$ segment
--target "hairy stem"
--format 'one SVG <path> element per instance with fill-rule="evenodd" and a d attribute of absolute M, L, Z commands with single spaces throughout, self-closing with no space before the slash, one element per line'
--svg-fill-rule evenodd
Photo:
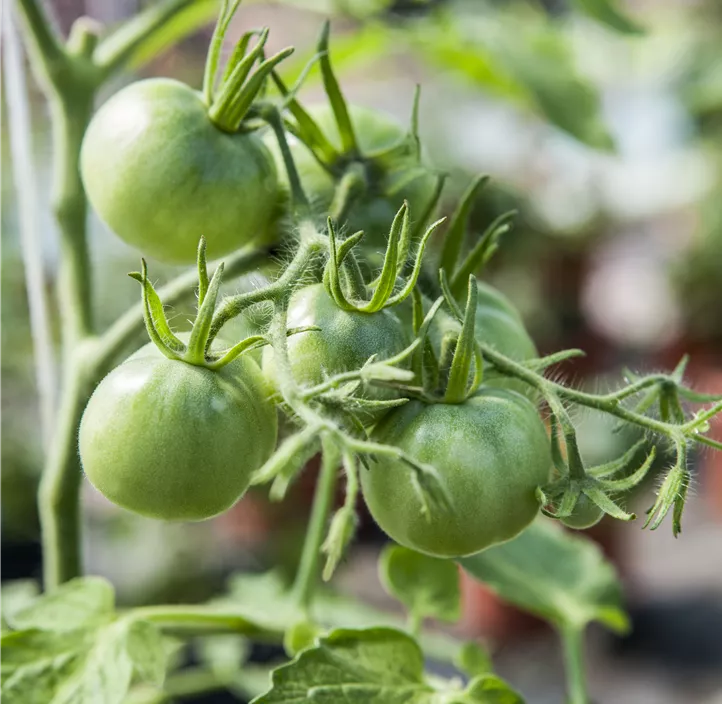
<path fill-rule="evenodd" d="M 293 588 L 294 594 L 299 604 L 307 613 L 310 609 L 315 589 L 320 579 L 321 546 L 324 540 L 329 516 L 333 503 L 338 478 L 339 454 L 330 440 L 323 439 L 323 458 L 321 470 L 317 480 L 311 515 L 307 529 L 300 562 Z"/>
<path fill-rule="evenodd" d="M 560 634 L 562 638 L 567 686 L 568 704 L 588 704 L 589 700 L 587 691 L 584 661 L 584 632 L 582 628 L 575 626 L 570 626 L 562 629 Z"/>
<path fill-rule="evenodd" d="M 252 291 L 225 298 L 219 306 L 214 316 L 209 338 L 211 342 L 227 322 L 240 314 L 247 308 L 260 302 L 275 300 L 284 295 L 288 298 L 299 282 L 312 261 L 325 249 L 325 242 L 321 237 L 307 242 L 300 246 L 295 256 L 283 273 L 276 281 L 268 286 Z"/>
<path fill-rule="evenodd" d="M 618 394 L 611 394 L 604 396 L 598 396 L 571 388 L 544 378 L 537 373 L 528 369 L 521 364 L 510 359 L 499 353 L 492 347 L 483 343 L 478 343 L 484 358 L 490 362 L 502 373 L 522 380 L 545 394 L 552 392 L 562 399 L 612 415 L 633 424 L 672 438 L 680 436 L 682 426 L 672 424 L 643 415 L 631 410 L 620 404 Z M 690 439 L 700 441 L 692 435 Z M 640 384 L 640 389 L 645 387 Z"/>
<path fill-rule="evenodd" d="M 54 174 L 53 187 L 53 208 L 60 231 L 61 256 L 58 277 L 58 292 L 61 315 L 64 351 L 67 356 L 77 343 L 92 334 L 93 324 L 91 300 L 91 271 L 86 229 L 87 203 L 79 169 L 80 148 L 85 130 L 92 114 L 94 89 L 80 88 L 68 96 L 53 96 L 50 103 L 53 127 Z"/>

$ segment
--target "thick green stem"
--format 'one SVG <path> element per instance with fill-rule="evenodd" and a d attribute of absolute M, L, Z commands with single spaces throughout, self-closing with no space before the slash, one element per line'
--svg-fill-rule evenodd
<path fill-rule="evenodd" d="M 63 340 L 65 355 L 70 354 L 73 346 L 91 334 L 93 326 L 91 299 L 91 271 L 86 231 L 87 203 L 79 169 L 80 149 L 85 130 L 92 114 L 94 90 L 84 87 L 79 88 L 68 95 L 56 95 L 51 98 L 54 155 L 53 208 L 60 230 L 61 258 L 57 284 L 62 322 Z"/>
<path fill-rule="evenodd" d="M 588 704 L 589 700 L 587 691 L 584 661 L 584 629 L 576 626 L 570 626 L 560 630 L 560 634 L 562 639 L 564 654 L 565 670 L 567 681 L 568 704 Z"/>
<path fill-rule="evenodd" d="M 82 476 L 77 447 L 77 433 L 81 417 L 92 387 L 85 373 L 85 363 L 78 357 L 67 369 L 56 428 L 50 446 L 39 489 L 39 509 L 42 532 L 43 552 L 43 574 L 46 589 L 51 589 L 81 574 L 82 570 L 80 506 L 79 492 Z"/>
<path fill-rule="evenodd" d="M 329 515 L 333 504 L 338 476 L 339 454 L 329 441 L 325 441 L 321 471 L 318 477 L 310 519 L 306 534 L 299 566 L 293 588 L 294 594 L 299 604 L 305 611 L 309 611 L 312 603 L 314 592 L 320 579 L 321 546 L 325 537 Z"/>

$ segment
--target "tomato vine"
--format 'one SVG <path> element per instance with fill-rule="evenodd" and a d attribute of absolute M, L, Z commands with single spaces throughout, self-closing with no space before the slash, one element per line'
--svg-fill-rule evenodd
<path fill-rule="evenodd" d="M 156 290 L 145 265 L 130 275 L 141 284 L 141 301 L 102 332 L 96 330 L 86 226 L 87 206 L 80 146 L 95 151 L 93 105 L 99 88 L 193 0 L 164 0 L 105 38 L 86 19 L 76 22 L 66 42 L 54 31 L 37 0 L 18 0 L 33 68 L 50 104 L 54 131 L 54 209 L 61 241 L 59 284 L 64 377 L 57 419 L 39 490 L 46 593 L 3 617 L 3 647 L 12 659 L 3 693 L 19 703 L 33 686 L 58 687 L 53 678 L 32 682 L 33 652 L 51 652 L 51 670 L 71 661 L 80 664 L 62 690 L 89 702 L 88 682 L 111 682 L 122 697 L 139 678 L 162 688 L 165 671 L 163 634 L 204 636 L 221 631 L 284 644 L 292 660 L 273 669 L 271 689 L 253 701 L 277 702 L 318 685 L 364 687 L 378 702 L 398 685 L 422 702 L 451 702 L 522 701 L 519 694 L 493 673 L 485 653 L 467 648 L 456 662 L 467 683 L 426 675 L 421 649 L 451 661 L 457 644 L 424 631 L 424 618 L 453 618 L 459 607 L 457 564 L 513 601 L 551 620 L 563 637 L 571 702 L 587 702 L 582 660 L 582 629 L 594 619 L 620 631 L 626 627 L 612 570 L 589 545 L 536 518 L 539 512 L 575 528 L 587 528 L 604 516 L 632 520 L 619 500 L 648 475 L 656 454 L 642 442 L 603 466 L 586 466 L 578 446 L 571 405 L 599 411 L 662 439 L 675 453 L 643 527 L 657 528 L 671 510 L 673 534 L 678 536 L 689 483 L 688 455 L 694 446 L 722 447 L 706 434 L 722 400 L 685 386 L 686 357 L 670 374 L 627 375 L 625 387 L 605 394 L 591 394 L 552 380 L 546 370 L 583 353 L 571 349 L 540 358 L 512 304 L 475 278 L 498 248 L 515 214 L 499 216 L 465 252 L 470 208 L 486 177 L 473 180 L 448 222 L 435 216 L 445 177 L 427 166 L 418 135 L 418 89 L 408 131 L 349 107 L 331 63 L 327 22 L 307 70 L 318 64 L 328 103 L 324 112 L 305 108 L 298 96 L 304 76 L 290 91 L 275 70 L 293 49 L 264 58 L 268 29 L 243 33 L 219 78 L 221 46 L 239 0 L 224 0 L 209 49 L 201 94 L 174 83 L 209 142 L 254 139 L 253 159 L 265 159 L 261 140 L 272 140 L 276 163 L 262 166 L 283 171 L 283 221 L 272 222 L 273 238 L 252 238 L 267 226 L 267 212 L 243 237 L 220 246 L 229 255 L 209 273 L 205 239 L 198 232 L 197 267 Z M 247 578 L 213 604 L 115 608 L 112 587 L 102 579 L 82 576 L 79 493 L 83 470 L 109 499 L 139 513 L 166 520 L 202 520 L 229 508 L 253 483 L 280 501 L 310 458 L 321 453 L 321 467 L 298 569 L 290 587 L 264 574 L 260 586 Z M 373 612 L 373 628 L 347 628 L 348 609 L 324 587 L 354 539 L 358 496 L 363 497 L 380 526 L 404 547 L 389 548 L 380 561 L 384 586 L 407 606 L 409 631 Z M 519 555 L 513 545 L 590 569 L 581 584 L 562 585 L 563 600 L 533 590 L 534 578 L 508 583 Z M 221 282 L 261 268 L 272 257 L 286 259 L 267 285 L 221 297 Z M 259 307 L 271 313 L 267 328 L 242 340 L 222 341 L 223 327 L 233 319 Z M 164 310 L 198 290 L 198 312 L 188 337 L 176 335 Z M 172 225 L 153 252 L 169 260 L 188 259 L 190 248 L 175 252 Z M 124 427 L 138 445 L 124 457 L 115 434 Z M 118 365 L 144 328 L 152 343 Z M 291 430 L 276 444 L 276 411 L 286 414 Z M 345 500 L 331 517 L 340 474 L 345 477 Z M 443 232 L 440 250 L 429 265 L 432 235 Z M 303 158 L 322 171 L 320 181 L 298 166 Z M 187 692 L 217 683 L 190 676 Z M 246 353 L 263 346 L 263 370 Z M 550 413 L 548 437 L 538 409 L 543 402 Z M 341 672 L 333 681 L 322 680 L 330 662 Z M 390 648 L 400 675 L 389 670 L 384 648 Z M 102 186 L 91 198 L 96 207 L 109 195 Z M 143 247 L 142 226 L 127 239 Z M 369 670 L 360 674 L 352 663 L 360 657 Z M 223 426 L 210 418 L 220 409 L 226 414 Z M 374 132 L 366 145 L 359 123 Z M 182 211 L 187 193 L 168 212 Z M 690 415 L 689 404 L 711 404 Z M 271 81 L 279 96 L 268 97 Z"/>

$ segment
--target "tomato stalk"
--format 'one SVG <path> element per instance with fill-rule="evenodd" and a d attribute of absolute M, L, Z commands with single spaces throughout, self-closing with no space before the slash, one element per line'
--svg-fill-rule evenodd
<path fill-rule="evenodd" d="M 588 704 L 589 700 L 587 690 L 584 662 L 584 630 L 576 626 L 571 626 L 561 629 L 560 634 L 562 641 L 564 654 L 565 670 L 567 681 L 568 704 Z"/>
<path fill-rule="evenodd" d="M 53 134 L 53 208 L 60 233 L 60 268 L 57 287 L 62 327 L 64 373 L 58 411 L 41 479 L 38 498 L 42 532 L 45 587 L 50 589 L 82 573 L 79 491 L 82 476 L 77 451 L 77 434 L 80 417 L 94 385 L 143 323 L 137 308 L 122 316 L 100 341 L 94 339 L 91 271 L 86 232 L 87 202 L 79 170 L 80 146 L 93 109 L 94 98 L 101 84 L 131 57 L 134 51 L 161 29 L 166 22 L 193 0 L 169 0 L 152 6 L 98 44 L 95 27 L 83 18 L 76 23 L 67 44 L 60 38 L 37 0 L 19 0 L 18 4 L 32 70 L 50 105 Z M 238 258 L 239 269 L 257 264 L 265 252 L 243 252 Z M 179 298 L 193 291 L 186 277 L 169 285 L 170 292 Z"/>
<path fill-rule="evenodd" d="M 317 481 L 310 519 L 307 528 L 299 565 L 293 587 L 293 593 L 299 605 L 307 614 L 310 609 L 314 591 L 318 583 L 320 575 L 321 548 L 326 534 L 327 525 L 335 494 L 337 483 L 340 457 L 338 450 L 329 438 L 324 438 L 322 442 L 323 456 L 321 468 Z"/>

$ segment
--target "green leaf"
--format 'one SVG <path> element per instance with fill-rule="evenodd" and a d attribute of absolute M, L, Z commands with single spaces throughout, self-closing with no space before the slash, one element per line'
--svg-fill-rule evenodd
<path fill-rule="evenodd" d="M 592 621 L 598 621 L 616 632 L 625 632 L 628 628 L 628 620 L 622 606 L 621 586 L 612 565 L 605 560 L 596 545 L 586 538 L 571 535 L 550 521 L 540 518 L 514 540 L 458 561 L 471 576 L 486 584 L 504 599 L 523 609 L 538 615 L 560 628 L 582 628 Z"/>
<path fill-rule="evenodd" d="M 128 630 L 126 648 L 136 672 L 142 681 L 161 686 L 164 681 L 167 663 L 167 657 L 166 648 L 159 629 L 149 622 L 140 620 L 132 622 Z"/>
<path fill-rule="evenodd" d="M 469 684 L 465 692 L 465 698 L 458 701 L 478 704 L 524 704 L 523 698 L 504 681 L 499 676 L 487 673 L 473 679 Z"/>
<path fill-rule="evenodd" d="M 160 635 L 150 623 L 120 619 L 100 626 L 95 622 L 85 622 L 88 627 L 71 630 L 44 631 L 37 629 L 29 629 L 8 634 L 2 638 L 2 700 L 7 704 L 121 704 L 130 687 L 135 672 L 141 681 L 150 681 L 157 685 L 162 684 L 165 672 L 165 647 Z"/>
<path fill-rule="evenodd" d="M 268 692 L 253 700 L 253 704 L 298 704 L 309 701 L 329 703 L 377 701 L 386 704 L 432 704 L 435 691 L 424 681 L 423 656 L 419 647 L 411 637 L 403 632 L 387 628 L 372 628 L 363 630 L 339 629 L 320 639 L 317 646 L 301 652 L 292 662 L 273 670 L 271 688 Z"/>
<path fill-rule="evenodd" d="M 9 624 L 15 613 L 21 610 L 37 598 L 39 591 L 39 586 L 34 580 L 17 580 L 3 585 L 0 594 L 0 619 L 3 634 L 9 629 Z"/>
<path fill-rule="evenodd" d="M 88 646 L 88 631 L 77 631 L 60 633 L 52 632 L 44 632 L 37 629 L 18 631 L 3 635 L 1 640 L 2 650 L 2 681 L 4 690 L 6 681 L 22 668 L 33 665 L 39 670 L 51 661 L 57 659 L 67 662 Z"/>
<path fill-rule="evenodd" d="M 644 28 L 635 21 L 627 16 L 618 6 L 616 0 L 571 0 L 572 4 L 582 13 L 615 30 L 621 33 L 630 34 L 644 34 Z"/>
<path fill-rule="evenodd" d="M 134 666 L 127 647 L 127 638 L 129 630 L 129 622 L 118 621 L 98 630 L 92 646 L 67 678 L 58 685 L 50 704 L 121 704 L 130 688 Z"/>
<path fill-rule="evenodd" d="M 404 604 L 412 615 L 417 618 L 432 617 L 448 621 L 456 621 L 460 615 L 460 594 L 458 566 L 452 561 L 430 557 L 401 546 L 389 545 L 383 551 L 379 561 L 379 572 L 381 581 L 386 591 Z"/>
<path fill-rule="evenodd" d="M 303 614 L 278 571 L 271 571 L 259 574 L 237 574 L 230 578 L 228 596 L 213 602 L 224 607 L 225 613 L 231 605 L 238 613 L 239 617 L 246 619 L 258 628 L 283 633 L 290 624 L 302 620 Z"/>
<path fill-rule="evenodd" d="M 460 649 L 454 663 L 458 669 L 472 677 L 480 676 L 492 672 L 492 667 L 491 660 L 487 651 L 478 644 L 474 642 L 466 642 Z"/>
<path fill-rule="evenodd" d="M 175 46 L 184 39 L 210 23 L 216 18 L 219 6 L 218 0 L 192 0 L 188 5 L 165 21 L 160 29 L 154 32 L 135 47 L 127 59 L 127 68 L 132 69 L 137 69 L 164 52 Z M 125 23 L 119 26 L 117 30 L 102 41 L 96 52 L 96 58 L 102 60 L 104 56 L 112 53 L 118 44 L 125 40 L 125 35 L 132 31 L 132 24 L 139 21 L 140 15 L 136 15 Z"/>
<path fill-rule="evenodd" d="M 105 579 L 98 577 L 85 577 L 71 580 L 50 593 L 44 594 L 25 607 L 10 615 L 8 621 L 15 630 L 37 629 L 47 631 L 68 631 L 90 627 L 107 621 L 114 615 L 114 591 L 112 585 Z"/>
<path fill-rule="evenodd" d="M 543 14 L 529 7 L 487 14 L 458 12 L 430 16 L 413 39 L 413 46 L 423 59 L 460 76 L 523 108 L 530 108 L 541 114 L 551 123 L 592 147 L 610 149 L 613 145 L 602 119 L 600 98 L 596 87 L 578 73 L 568 40 L 559 26 L 551 24 Z"/>

